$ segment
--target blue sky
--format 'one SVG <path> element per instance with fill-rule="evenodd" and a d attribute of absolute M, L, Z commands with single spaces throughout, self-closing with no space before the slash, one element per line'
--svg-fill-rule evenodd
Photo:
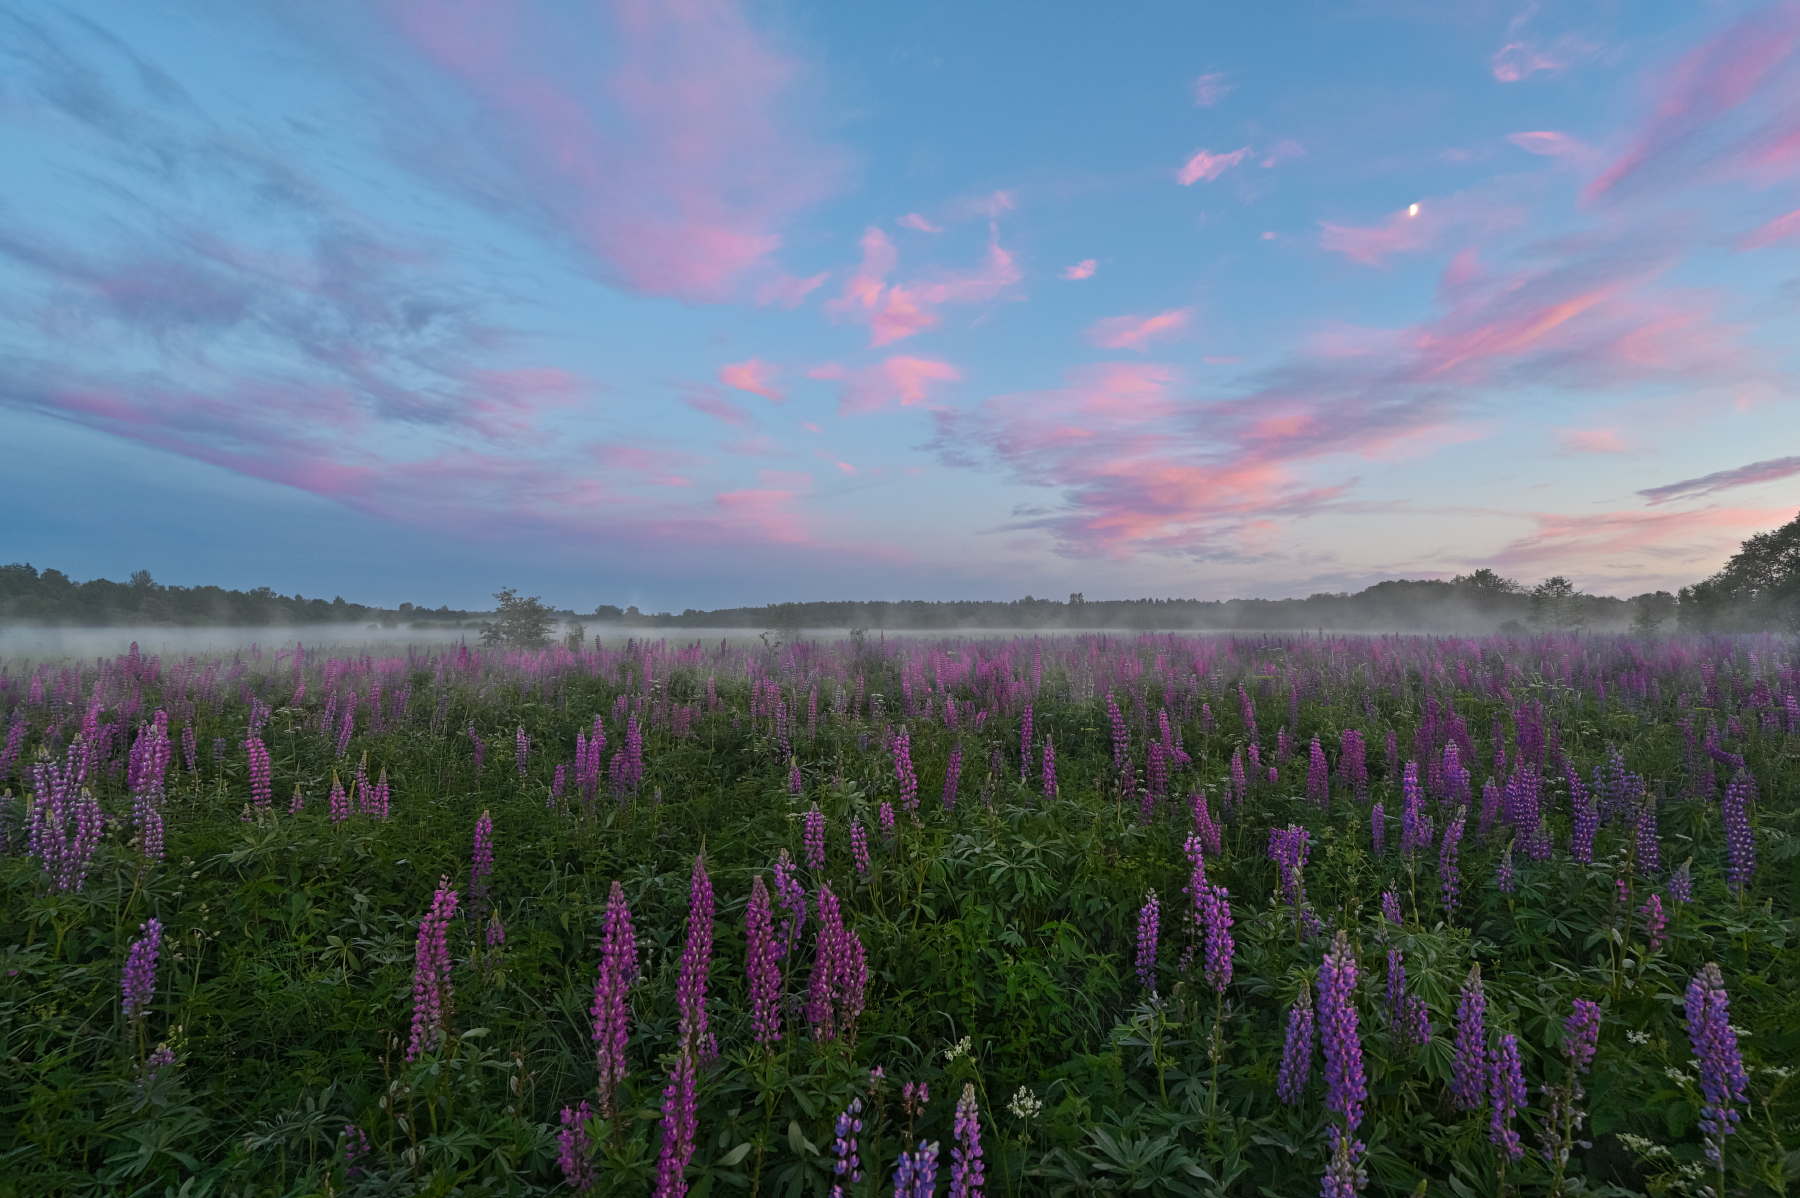
<path fill-rule="evenodd" d="M 1303 594 L 1490 566 L 1527 582 L 1558 572 L 1601 594 L 1677 586 L 1714 570 L 1744 536 L 1791 519 L 1800 460 L 1793 381 L 1800 217 L 1800 8 L 1790 4 L 826 5 L 632 1 L 614 4 L 0 4 L 0 428 L 12 450 L 4 555 L 88 577 L 150 568 L 160 579 L 462 605 L 509 584 L 577 608 L 610 601 L 657 609 L 816 598 Z"/>

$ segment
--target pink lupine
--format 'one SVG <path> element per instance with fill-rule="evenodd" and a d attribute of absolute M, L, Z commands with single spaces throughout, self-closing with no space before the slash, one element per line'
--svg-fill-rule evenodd
<path fill-rule="evenodd" d="M 851 842 L 853 862 L 858 875 L 866 879 L 871 875 L 872 866 L 868 844 L 867 832 L 862 823 L 858 821 L 851 826 Z"/>
<path fill-rule="evenodd" d="M 332 823 L 341 823 L 349 819 L 351 814 L 351 802 L 334 770 L 332 776 L 332 786 L 329 798 L 329 818 Z"/>
<path fill-rule="evenodd" d="M 602 1117 L 610 1118 L 617 1112 L 620 1089 L 629 1074 L 625 1053 L 629 1036 L 628 989 L 639 973 L 634 931 L 621 883 L 613 881 L 606 910 L 600 960 L 591 1011 Z"/>
<path fill-rule="evenodd" d="M 448 877 L 442 877 L 431 906 L 420 926 L 416 954 L 411 1035 L 405 1057 L 409 1063 L 438 1047 L 448 1033 L 453 995 L 450 977 L 451 961 L 447 944 L 448 932 L 458 901 L 457 891 L 450 888 Z"/>
<path fill-rule="evenodd" d="M 249 772 L 253 805 L 259 808 L 269 808 L 272 798 L 272 762 L 268 749 L 260 737 L 252 736 L 243 743 L 249 758 Z"/>

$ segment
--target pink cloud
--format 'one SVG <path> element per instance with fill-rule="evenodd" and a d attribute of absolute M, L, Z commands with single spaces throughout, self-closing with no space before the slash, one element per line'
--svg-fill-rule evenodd
<path fill-rule="evenodd" d="M 1695 498 L 1729 489 L 1785 479 L 1800 474 L 1800 456 L 1790 456 L 1756 462 L 1743 466 L 1638 491 L 1652 506 L 1678 499 Z"/>
<path fill-rule="evenodd" d="M 596 460 L 609 469 L 639 473 L 652 483 L 659 486 L 686 487 L 693 485 L 692 477 L 674 472 L 678 469 L 696 464 L 700 460 L 688 453 L 654 449 L 641 446 L 614 444 L 595 445 L 592 451 Z"/>
<path fill-rule="evenodd" d="M 787 395 L 775 387 L 773 381 L 774 367 L 754 357 L 744 362 L 724 365 L 719 370 L 718 375 L 721 382 L 736 389 L 761 396 L 777 403 L 784 403 Z"/>
<path fill-rule="evenodd" d="M 1225 82 L 1225 76 L 1221 73 L 1209 73 L 1200 75 L 1195 81 L 1193 89 L 1195 105 L 1201 107 L 1210 107 L 1215 105 L 1234 89 L 1229 83 Z"/>
<path fill-rule="evenodd" d="M 1800 236 L 1800 208 L 1771 221 L 1739 239 L 1735 246 L 1739 252 L 1758 249 L 1789 238 Z"/>
<path fill-rule="evenodd" d="M 923 403 L 934 384 L 961 380 L 963 374 L 955 367 L 942 361 L 906 356 L 893 356 L 876 365 L 848 375 L 819 377 L 847 377 L 847 383 L 840 396 L 839 415 L 861 414 L 878 410 L 891 400 L 896 400 L 902 407 Z"/>
<path fill-rule="evenodd" d="M 1205 150 L 1196 151 L 1176 175 L 1177 182 L 1184 186 L 1189 186 L 1198 181 L 1213 181 L 1245 159 L 1250 153 L 1250 147 L 1246 146 L 1227 154 L 1213 154 Z"/>
<path fill-rule="evenodd" d="M 1464 192 L 1441 198 L 1426 198 L 1395 211 L 1380 225 L 1360 227 L 1321 222 L 1320 248 L 1342 254 L 1352 262 L 1371 266 L 1383 266 L 1390 256 L 1427 251 L 1448 237 L 1480 238 L 1513 228 L 1525 220 L 1525 213 L 1514 205 L 1477 192 Z"/>
<path fill-rule="evenodd" d="M 1717 568 L 1747 532 L 1767 528 L 1792 516 L 1792 507 L 1771 509 L 1711 508 L 1687 511 L 1646 512 L 1637 510 L 1575 515 L 1535 512 L 1527 515 L 1538 527 L 1488 558 L 1496 568 L 1586 562 L 1590 568 L 1609 565 L 1606 559 L 1624 555 L 1654 558 L 1684 567 L 1696 574 Z"/>
<path fill-rule="evenodd" d="M 1132 315 L 1105 318 L 1090 326 L 1087 332 L 1088 339 L 1103 348 L 1147 351 L 1150 340 L 1174 335 L 1185 329 L 1192 315 L 1192 308 L 1170 309 L 1154 316 L 1145 317 Z"/>
<path fill-rule="evenodd" d="M 1505 139 L 1517 147 L 1530 153 L 1548 157 L 1571 158 L 1584 158 L 1592 153 L 1589 147 L 1567 134 L 1554 131 L 1532 131 L 1511 134 Z"/>
<path fill-rule="evenodd" d="M 1556 439 L 1563 449 L 1572 452 L 1598 454 L 1618 454 L 1628 452 L 1629 448 L 1617 428 L 1579 429 L 1556 429 Z"/>
<path fill-rule="evenodd" d="M 738 404 L 718 396 L 703 394 L 685 396 L 682 402 L 690 407 L 734 426 L 743 426 L 751 424 L 754 418 L 749 410 Z"/>
<path fill-rule="evenodd" d="M 877 347 L 895 342 L 935 326 L 940 318 L 935 309 L 948 304 L 973 304 L 999 298 L 1022 278 L 1010 254 L 1000 246 L 995 231 L 983 264 L 971 271 L 941 272 L 929 278 L 890 285 L 885 281 L 898 262 L 897 252 L 883 230 L 871 226 L 862 238 L 863 262 L 846 280 L 840 296 L 826 303 L 826 310 L 835 317 L 867 320 L 871 328 L 871 345 Z"/>
<path fill-rule="evenodd" d="M 943 233 L 942 227 L 933 225 L 922 215 L 915 213 L 909 213 L 898 218 L 896 223 L 904 227 L 927 233 Z"/>
<path fill-rule="evenodd" d="M 1283 139 L 1258 164 L 1264 169 L 1272 168 L 1284 161 L 1305 156 L 1306 150 L 1299 142 L 1289 139 Z"/>
<path fill-rule="evenodd" d="M 805 279 L 779 272 L 776 277 L 758 284 L 753 294 L 757 306 L 773 306 L 791 310 L 804 301 L 805 297 L 820 286 L 828 279 L 830 272 L 821 272 Z"/>
<path fill-rule="evenodd" d="M 1496 52 L 1491 61 L 1492 74 L 1495 79 L 1502 82 L 1519 82 L 1539 71 L 1555 71 L 1563 69 L 1568 64 L 1554 55 L 1538 50 L 1524 42 L 1514 42 L 1506 45 Z"/>
<path fill-rule="evenodd" d="M 543 440 L 537 429 L 538 417 L 547 411 L 574 406 L 591 388 L 588 380 L 570 372 L 553 368 L 526 368 L 506 370 L 468 370 L 465 375 L 469 389 L 460 422 L 492 442 L 518 439 Z"/>
<path fill-rule="evenodd" d="M 581 16 L 516 5 L 444 4 L 402 0 L 388 6 L 402 32 L 427 60 L 456 82 L 482 107 L 472 128 L 483 149 L 506 164 L 498 194 L 490 177 L 470 182 L 491 208 L 497 199 L 588 252 L 609 278 L 636 291 L 710 303 L 730 298 L 745 278 L 768 269 L 786 223 L 836 188 L 837 160 L 796 134 L 783 115 L 798 67 L 752 25 L 734 0 L 614 0 L 609 30 L 586 32 L 592 43 L 616 48 L 616 64 L 610 70 L 567 69 L 562 51 L 577 35 Z M 441 178 L 454 169 L 413 156 L 410 165 Z"/>
<path fill-rule="evenodd" d="M 1078 263 L 1064 268 L 1060 273 L 1060 277 L 1066 280 L 1082 280 L 1092 277 L 1096 271 L 1096 259 L 1085 259 Z"/>

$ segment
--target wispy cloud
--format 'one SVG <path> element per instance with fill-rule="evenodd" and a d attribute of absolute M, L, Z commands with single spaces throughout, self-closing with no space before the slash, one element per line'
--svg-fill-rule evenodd
<path fill-rule="evenodd" d="M 904 227 L 927 233 L 935 234 L 943 232 L 943 227 L 934 225 L 922 215 L 915 213 L 909 213 L 898 218 L 896 223 Z"/>
<path fill-rule="evenodd" d="M 1199 76 L 1195 81 L 1193 87 L 1194 103 L 1200 107 L 1211 107 L 1217 104 L 1234 89 L 1223 73 L 1207 73 Z"/>
<path fill-rule="evenodd" d="M 1090 258 L 1064 268 L 1060 273 L 1060 277 L 1066 280 L 1081 280 L 1090 278 L 1096 273 L 1096 260 Z"/>
<path fill-rule="evenodd" d="M 746 361 L 721 366 L 718 373 L 720 381 L 726 385 L 745 392 L 758 395 L 777 403 L 785 402 L 787 395 L 774 385 L 775 367 L 754 357 Z"/>
<path fill-rule="evenodd" d="M 1147 351 L 1150 340 L 1177 335 L 1184 331 L 1192 315 L 1192 308 L 1169 309 L 1153 316 L 1122 315 L 1103 319 L 1090 326 L 1087 332 L 1088 339 L 1102 348 Z"/>
<path fill-rule="evenodd" d="M 870 226 L 861 240 L 863 256 L 861 266 L 846 279 L 840 295 L 825 305 L 834 317 L 868 321 L 871 331 L 871 346 L 880 347 L 934 327 L 940 321 L 936 309 L 951 304 L 973 304 L 998 299 L 1008 293 L 1023 278 L 1010 254 L 999 245 L 997 229 L 993 231 L 983 264 L 966 271 L 942 271 L 904 283 L 887 284 L 887 277 L 898 264 L 898 253 L 884 231 Z"/>
<path fill-rule="evenodd" d="M 1730 489 L 1785 479 L 1800 473 L 1800 456 L 1788 456 L 1758 462 L 1693 478 L 1638 491 L 1653 506 L 1673 500 L 1697 498 Z"/>
<path fill-rule="evenodd" d="M 962 372 L 953 365 L 938 360 L 907 356 L 890 356 L 878 364 L 853 372 L 831 363 L 809 372 L 813 378 L 842 380 L 844 384 L 840 394 L 839 415 L 864 414 L 877 411 L 891 401 L 906 406 L 924 403 L 934 385 L 961 380 Z"/>
<path fill-rule="evenodd" d="M 1196 151 L 1176 174 L 1176 181 L 1185 187 L 1198 182 L 1215 180 L 1249 156 L 1251 148 L 1247 146 L 1228 153 L 1215 154 L 1205 150 Z"/>

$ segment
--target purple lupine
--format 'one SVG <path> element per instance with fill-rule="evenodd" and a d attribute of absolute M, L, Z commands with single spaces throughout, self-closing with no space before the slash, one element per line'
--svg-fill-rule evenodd
<path fill-rule="evenodd" d="M 1108 693 L 1106 702 L 1112 736 L 1114 769 L 1121 772 L 1129 768 L 1130 762 L 1129 736 L 1123 715 L 1112 693 Z"/>
<path fill-rule="evenodd" d="M 515 737 L 515 763 L 518 777 L 522 782 L 527 772 L 530 749 L 530 739 L 522 724 L 517 726 Z"/>
<path fill-rule="evenodd" d="M 859 938 L 843 926 L 839 901 L 828 886 L 821 886 L 819 896 L 820 930 L 816 939 L 814 966 L 809 981 L 807 1012 L 816 1039 L 822 1042 L 834 1040 L 840 1035 L 853 1036 L 855 1023 L 862 1010 L 867 980 L 866 956 Z"/>
<path fill-rule="evenodd" d="M 773 934 L 771 898 L 759 873 L 753 880 L 752 891 L 746 913 L 748 954 L 747 971 L 752 1003 L 752 1020 L 755 1043 L 771 1045 L 781 1040 L 781 989 L 780 950 Z"/>
<path fill-rule="evenodd" d="M 1331 1159 L 1321 1191 L 1322 1198 L 1349 1198 L 1362 1186 L 1363 1176 L 1358 1164 L 1365 1146 L 1353 1137 L 1361 1122 L 1367 1091 L 1355 998 L 1358 966 L 1345 931 L 1340 930 L 1321 964 L 1318 982 L 1318 1023 L 1327 1084 L 1326 1111 L 1340 1118 L 1330 1124 Z"/>
<path fill-rule="evenodd" d="M 488 920 L 483 930 L 484 945 L 491 951 L 496 950 L 505 944 L 505 930 L 497 908 L 490 910 Z"/>
<path fill-rule="evenodd" d="M 1031 703 L 1026 702 L 1021 718 L 1021 779 L 1028 782 L 1032 771 L 1033 751 L 1033 708 Z"/>
<path fill-rule="evenodd" d="M 1312 1065 L 1314 1030 L 1314 1013 L 1310 986 L 1302 986 L 1289 1016 L 1282 1057 L 1277 1078 L 1277 1094 L 1280 1101 L 1292 1105 L 1298 1102 L 1309 1078 Z"/>
<path fill-rule="evenodd" d="M 953 1132 L 956 1143 L 952 1150 L 949 1198 L 982 1198 L 984 1169 L 977 1102 L 973 1083 L 966 1083 L 955 1109 Z"/>
<path fill-rule="evenodd" d="M 1228 892 L 1224 886 L 1204 886 L 1200 888 L 1197 904 L 1199 918 L 1205 933 L 1204 975 L 1217 992 L 1222 995 L 1231 982 L 1235 944 L 1230 930 L 1233 925 Z"/>
<path fill-rule="evenodd" d="M 21 712 L 13 721 L 9 729 L 4 749 L 0 749 L 0 780 L 9 776 L 20 755 L 28 724 L 26 716 Z"/>
<path fill-rule="evenodd" d="M 493 825 L 490 813 L 484 809 L 476 824 L 472 852 L 470 891 L 471 898 L 479 905 L 485 901 L 488 893 L 488 881 L 493 871 L 494 860 L 493 839 Z"/>
<path fill-rule="evenodd" d="M 790 767 L 788 785 L 790 794 L 796 798 L 802 797 L 804 790 L 804 777 L 796 757 L 790 757 Z"/>
<path fill-rule="evenodd" d="M 344 712 L 337 737 L 336 748 L 336 756 L 341 759 L 347 756 L 350 742 L 353 733 L 355 709 L 355 693 L 350 696 L 351 702 L 349 708 Z M 215 739 L 215 760 L 219 754 L 219 741 Z"/>
<path fill-rule="evenodd" d="M 290 802 L 288 811 L 289 815 L 302 813 L 305 806 L 305 798 L 300 786 L 296 783 Z M 158 847 L 156 856 L 161 857 L 161 824 L 160 813 L 155 814 L 157 841 Z"/>
<path fill-rule="evenodd" d="M 472 743 L 474 766 L 478 779 L 484 769 L 486 745 L 471 721 L 466 728 L 466 734 Z"/>
<path fill-rule="evenodd" d="M 1508 1161 L 1518 1161 L 1524 1153 L 1518 1133 L 1511 1127 L 1513 1116 L 1526 1104 L 1527 1096 L 1516 1033 L 1505 1033 L 1500 1036 L 1491 1056 L 1489 1072 L 1490 1124 L 1490 1141 L 1499 1148 Z"/>
<path fill-rule="evenodd" d="M 557 1135 L 558 1161 L 567 1184 L 578 1193 L 585 1193 L 598 1183 L 598 1171 L 592 1162 L 593 1144 L 586 1128 L 594 1113 L 584 1098 L 576 1108 L 563 1107 L 560 1114 L 562 1129 Z"/>
<path fill-rule="evenodd" d="M 602 1116 L 609 1119 L 617 1112 L 620 1090 L 629 1073 L 625 1053 L 629 1036 L 628 989 L 639 973 L 635 934 L 621 883 L 613 881 L 606 910 L 600 960 L 591 1011 Z"/>
<path fill-rule="evenodd" d="M 1366 743 L 1360 729 L 1346 728 L 1340 733 L 1340 772 L 1349 782 L 1358 801 L 1366 800 L 1368 793 L 1368 776 L 1366 762 Z"/>
<path fill-rule="evenodd" d="M 1230 764 L 1231 774 L 1231 792 L 1239 804 L 1246 800 L 1248 792 L 1248 782 L 1244 765 L 1241 749 L 1234 749 Z"/>
<path fill-rule="evenodd" d="M 566 784 L 566 764 L 560 763 L 555 766 L 549 799 L 547 806 L 552 806 L 560 799 Z"/>
<path fill-rule="evenodd" d="M 895 736 L 892 747 L 893 761 L 901 802 L 901 809 L 914 813 L 918 805 L 918 781 L 911 758 L 909 733 L 903 725 Z"/>
<path fill-rule="evenodd" d="M 133 942 L 129 950 L 122 978 L 122 1003 L 123 1013 L 135 1032 L 154 997 L 156 972 L 162 929 L 160 921 L 153 917 L 139 927 L 143 935 Z"/>
<path fill-rule="evenodd" d="M 851 826 L 851 846 L 854 866 L 859 876 L 866 879 L 870 877 L 872 868 L 866 830 L 860 819 Z"/>
<path fill-rule="evenodd" d="M 424 1053 L 434 1051 L 448 1031 L 453 995 L 450 977 L 451 962 L 447 941 L 449 928 L 458 900 L 458 893 L 449 887 L 448 877 L 442 877 L 430 909 L 421 923 L 417 941 L 411 1034 L 405 1058 L 410 1063 Z"/>
<path fill-rule="evenodd" d="M 1267 855 L 1277 864 L 1280 897 L 1298 910 L 1305 902 L 1303 873 L 1309 852 L 1310 832 L 1306 829 L 1295 824 L 1283 829 L 1271 828 Z"/>
<path fill-rule="evenodd" d="M 1655 800 L 1655 796 L 1647 794 L 1635 808 L 1634 847 L 1632 866 L 1634 872 L 1653 877 L 1660 872 L 1660 855 Z"/>
<path fill-rule="evenodd" d="M 1319 738 L 1316 734 L 1311 741 L 1308 776 L 1305 788 L 1306 797 L 1311 801 L 1321 806 L 1329 806 L 1329 773 L 1326 757 Z"/>
<path fill-rule="evenodd" d="M 1403 1052 L 1424 1046 L 1430 1039 L 1428 1006 L 1423 998 L 1406 992 L 1406 973 L 1402 951 L 1392 947 L 1388 953 L 1387 1002 L 1390 1025 L 1396 1044 Z"/>
<path fill-rule="evenodd" d="M 879 819 L 884 840 L 892 841 L 896 833 L 896 821 L 894 809 L 889 801 L 883 800 L 879 807 Z"/>
<path fill-rule="evenodd" d="M 921 1139 L 915 1152 L 901 1151 L 897 1164 L 895 1179 L 895 1198 L 931 1198 L 935 1187 L 939 1146 L 937 1142 L 927 1143 Z"/>
<path fill-rule="evenodd" d="M 1659 951 L 1666 939 L 1667 918 L 1659 895 L 1652 893 L 1640 907 L 1639 911 L 1648 940 L 1648 951 L 1652 953 Z"/>
<path fill-rule="evenodd" d="M 346 1123 L 343 1130 L 345 1149 L 346 1179 L 353 1180 L 357 1173 L 363 1158 L 372 1154 L 372 1147 L 367 1136 L 356 1123 Z"/>
<path fill-rule="evenodd" d="M 1583 865 L 1592 865 L 1594 842 L 1600 820 L 1599 808 L 1594 796 L 1583 784 L 1577 774 L 1572 769 L 1569 774 L 1573 810 L 1570 852 L 1573 859 Z"/>
<path fill-rule="evenodd" d="M 1757 799 L 1757 787 L 1751 773 L 1740 769 L 1732 777 L 1727 786 L 1721 808 L 1727 851 L 1727 886 L 1731 892 L 1741 897 L 1750 885 L 1755 869 L 1755 849 L 1753 832 L 1749 821 L 1748 808 Z"/>
<path fill-rule="evenodd" d="M 696 1107 L 696 1066 L 693 1054 L 684 1050 L 679 1054 L 663 1094 L 661 1123 L 662 1137 L 658 1160 L 655 1198 L 684 1198 L 688 1189 L 685 1173 L 694 1151 L 697 1126 Z"/>
<path fill-rule="evenodd" d="M 1370 819 L 1372 851 L 1375 856 L 1381 856 L 1385 850 L 1385 836 L 1386 830 L 1384 804 L 1377 802 L 1371 806 Z"/>
<path fill-rule="evenodd" d="M 1147 893 L 1146 902 L 1139 912 L 1137 924 L 1137 947 L 1136 970 L 1141 984 L 1154 995 L 1156 991 L 1156 960 L 1158 947 L 1160 907 L 1156 894 L 1153 890 Z"/>
<path fill-rule="evenodd" d="M 1460 993 L 1449 1094 L 1454 1105 L 1468 1111 L 1479 1111 L 1486 1103 L 1487 1075 L 1487 1040 L 1485 1022 L 1485 996 L 1479 965 L 1474 964 Z"/>
<path fill-rule="evenodd" d="M 349 819 L 351 814 L 351 802 L 334 769 L 332 776 L 332 787 L 329 798 L 329 818 L 332 823 L 341 823 Z"/>
<path fill-rule="evenodd" d="M 1384 918 L 1396 927 L 1401 927 L 1403 922 L 1400 907 L 1395 890 L 1389 889 L 1384 891 L 1381 896 L 1381 907 Z"/>
<path fill-rule="evenodd" d="M 1735 1105 L 1744 1100 L 1748 1082 L 1735 1032 L 1729 1024 L 1729 1002 L 1720 968 L 1716 963 L 1708 963 L 1691 979 L 1686 992 L 1686 1015 L 1691 1046 L 1699 1065 L 1700 1085 L 1704 1102 L 1700 1126 L 1705 1137 L 1707 1158 L 1722 1170 L 1724 1137 L 1733 1133 L 1740 1117 Z"/>
<path fill-rule="evenodd" d="M 807 917 L 807 901 L 805 888 L 795 878 L 796 868 L 786 849 L 782 849 L 774 866 L 774 873 L 777 902 L 788 914 L 784 920 L 778 943 L 782 957 L 789 956 L 801 937 Z"/>
<path fill-rule="evenodd" d="M 1502 893 L 1511 894 L 1515 892 L 1515 878 L 1512 855 L 1512 843 L 1510 840 L 1503 849 L 1501 857 L 1496 870 L 1496 886 Z"/>
<path fill-rule="evenodd" d="M 272 800 L 272 761 L 267 747 L 259 736 L 252 736 L 243 743 L 249 758 L 249 773 L 253 805 L 259 808 L 268 808 Z"/>
<path fill-rule="evenodd" d="M 816 872 L 823 871 L 825 864 L 825 818 L 819 808 L 815 805 L 804 815 L 803 856 L 807 867 Z"/>
<path fill-rule="evenodd" d="M 1222 837 L 1220 829 L 1211 817 L 1206 794 L 1201 790 L 1190 797 L 1190 806 L 1194 831 L 1205 851 L 1216 855 L 1222 850 Z"/>
<path fill-rule="evenodd" d="M 1422 847 L 1429 844 L 1430 834 L 1427 821 L 1423 813 L 1423 791 L 1419 781 L 1417 761 L 1406 762 L 1402 786 L 1403 792 L 1402 831 L 1400 850 L 1403 855 L 1412 856 Z"/>
<path fill-rule="evenodd" d="M 1691 860 L 1685 862 L 1670 875 L 1667 886 L 1670 899 L 1679 904 L 1686 904 L 1692 902 Z"/>
<path fill-rule="evenodd" d="M 1446 826 L 1442 841 L 1439 860 L 1439 872 L 1444 907 L 1447 913 L 1455 910 L 1460 893 L 1460 879 L 1457 860 L 1460 841 L 1465 827 L 1466 809 L 1458 807 L 1455 815 Z"/>
<path fill-rule="evenodd" d="M 706 1006 L 706 996 L 713 941 L 714 895 L 704 856 L 695 857 L 692 873 L 687 931 L 677 985 L 677 1003 L 680 1019 L 678 1034 L 682 1051 L 693 1055 L 698 1059 L 709 1059 L 714 1055 Z"/>
<path fill-rule="evenodd" d="M 1059 792 L 1056 769 L 1055 749 L 1052 736 L 1047 734 L 1042 756 L 1042 773 L 1041 784 L 1044 797 L 1048 800 L 1056 798 Z"/>
<path fill-rule="evenodd" d="M 1601 1011 L 1598 1003 L 1591 1000 L 1577 999 L 1573 1001 L 1573 1013 L 1565 1019 L 1563 1052 L 1576 1074 L 1586 1072 L 1596 1052 L 1601 1023 Z"/>
<path fill-rule="evenodd" d="M 952 749 L 947 768 L 941 804 L 946 811 L 954 808 L 957 797 L 963 758 L 963 747 L 958 743 Z"/>
<path fill-rule="evenodd" d="M 97 799 L 84 786 L 90 762 L 86 742 L 78 738 L 70 744 L 62 764 L 42 757 L 32 767 L 33 793 L 28 815 L 27 840 L 29 854 L 37 859 L 47 874 L 52 892 L 82 891 L 105 825 Z"/>
<path fill-rule="evenodd" d="M 835 1136 L 833 1148 L 835 1181 L 831 1193 L 833 1198 L 843 1198 L 843 1185 L 846 1178 L 851 1185 L 861 1184 L 862 1178 L 857 1137 L 863 1130 L 861 1098 L 853 1098 L 850 1104 L 839 1114 L 834 1127 Z"/>

